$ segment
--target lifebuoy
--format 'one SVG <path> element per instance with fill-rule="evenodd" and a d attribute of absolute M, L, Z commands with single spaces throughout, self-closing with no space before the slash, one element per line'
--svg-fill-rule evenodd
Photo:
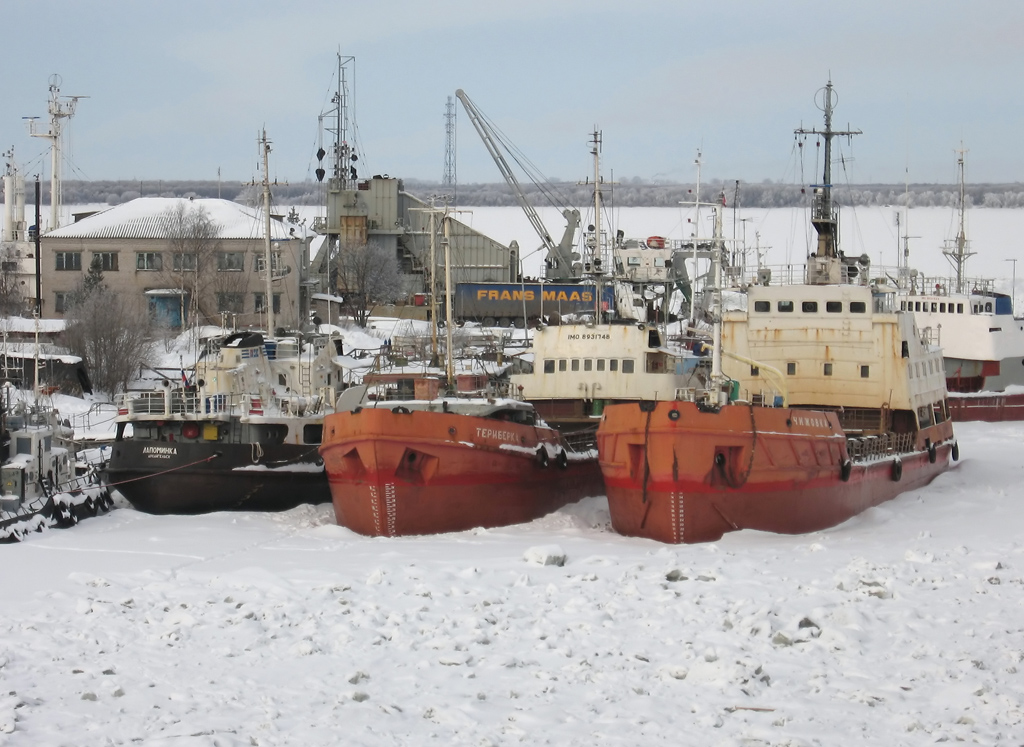
<path fill-rule="evenodd" d="M 953 461 L 958 461 L 960 455 L 959 451 L 958 442 L 954 442 L 952 446 L 951 454 Z"/>
<path fill-rule="evenodd" d="M 549 463 L 549 456 L 546 448 L 543 444 L 539 446 L 537 453 L 537 462 L 541 468 L 547 468 Z"/>
<path fill-rule="evenodd" d="M 410 414 L 410 410 L 404 406 L 398 406 L 394 408 L 393 407 L 392 412 L 396 414 Z"/>
<path fill-rule="evenodd" d="M 902 461 L 898 458 L 893 461 L 891 472 L 891 479 L 895 482 L 899 482 L 902 477 Z"/>
<path fill-rule="evenodd" d="M 845 459 L 840 466 L 840 476 L 842 481 L 845 482 L 849 481 L 852 471 L 852 461 L 849 459 Z"/>
<path fill-rule="evenodd" d="M 556 463 L 560 469 L 565 469 L 568 467 L 568 459 L 566 451 L 562 448 L 558 453 L 556 457 Z"/>
<path fill-rule="evenodd" d="M 934 464 L 937 459 L 937 451 L 936 447 L 934 443 L 930 443 L 928 447 L 928 458 L 930 463 Z"/>

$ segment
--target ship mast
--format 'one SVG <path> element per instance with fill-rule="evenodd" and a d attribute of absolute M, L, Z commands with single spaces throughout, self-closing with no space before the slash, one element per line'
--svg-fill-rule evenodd
<path fill-rule="evenodd" d="M 956 271 L 956 281 L 955 292 L 959 294 L 965 292 L 966 283 L 964 275 L 966 260 L 975 253 L 970 251 L 965 229 L 966 217 L 965 166 L 965 157 L 966 150 L 962 147 L 956 151 L 958 155 L 957 165 L 958 169 L 959 192 L 958 197 L 959 201 L 958 208 L 959 224 L 957 236 L 952 242 L 946 241 L 942 252 Z"/>
<path fill-rule="evenodd" d="M 78 100 L 87 96 L 60 96 L 61 75 L 52 74 L 49 81 L 50 99 L 48 106 L 50 121 L 49 129 L 45 132 L 37 132 L 35 127 L 36 117 L 27 118 L 29 122 L 29 134 L 34 137 L 40 137 L 49 140 L 51 145 L 51 210 L 50 231 L 60 226 L 61 196 L 61 173 L 62 155 L 61 140 L 63 119 L 69 119 L 74 116 Z"/>
<path fill-rule="evenodd" d="M 270 190 L 268 159 L 271 148 L 264 128 L 260 142 L 262 157 L 263 172 L 264 230 L 265 271 L 266 293 L 267 329 L 268 337 L 274 336 L 275 322 L 273 304 L 273 283 L 271 235 Z"/>
<path fill-rule="evenodd" d="M 862 134 L 860 130 L 834 130 L 832 126 L 832 115 L 838 99 L 830 79 L 826 86 L 818 91 L 822 99 L 818 105 L 824 114 L 824 130 L 799 128 L 794 131 L 796 135 L 818 134 L 824 138 L 824 167 L 822 184 L 814 186 L 814 198 L 812 210 L 812 223 L 818 235 L 816 257 L 832 259 L 838 258 L 838 215 L 832 200 L 831 150 L 833 137 L 846 136 L 850 138 L 854 135 Z"/>

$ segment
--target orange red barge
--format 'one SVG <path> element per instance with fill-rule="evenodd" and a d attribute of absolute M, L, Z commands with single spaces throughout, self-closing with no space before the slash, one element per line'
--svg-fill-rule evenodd
<path fill-rule="evenodd" d="M 898 452 L 898 444 L 880 439 L 854 440 L 866 450 L 859 455 L 850 453 L 848 439 L 835 412 L 731 404 L 714 411 L 691 402 L 661 401 L 607 406 L 597 435 L 613 528 L 620 533 L 672 543 L 716 541 L 729 530 L 752 529 L 790 534 L 811 532 L 834 526 L 901 493 L 927 484 L 958 456 L 949 420 L 906 437 L 914 439 L 911 450 Z"/>
<path fill-rule="evenodd" d="M 373 536 L 417 535 L 460 531 L 477 527 L 494 527 L 530 521 L 586 496 L 604 493 L 595 449 L 576 454 L 558 431 L 539 422 L 531 405 L 513 400 L 433 401 L 384 402 L 326 416 L 320 452 L 326 467 L 337 522 L 361 534 Z"/>

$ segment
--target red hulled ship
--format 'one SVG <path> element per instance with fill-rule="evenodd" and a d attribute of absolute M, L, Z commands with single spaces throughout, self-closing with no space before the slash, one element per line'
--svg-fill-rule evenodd
<path fill-rule="evenodd" d="M 576 453 L 558 431 L 538 421 L 531 405 L 515 400 L 461 399 L 394 402 L 383 401 L 326 416 L 321 453 L 325 464 L 338 523 L 364 535 L 391 536 L 441 533 L 527 522 L 584 497 L 604 493 L 595 449 Z"/>
<path fill-rule="evenodd" d="M 823 185 L 815 188 L 811 220 L 818 234 L 817 250 L 809 256 L 803 280 L 795 283 L 760 266 L 755 280 L 732 285 L 733 295 L 741 301 L 723 310 L 721 209 L 717 212 L 715 274 L 710 313 L 713 329 L 711 370 L 703 387 L 676 390 L 673 398 L 607 405 L 596 435 L 613 526 L 620 533 L 674 543 L 714 541 L 726 532 L 746 528 L 785 533 L 802 533 L 831 527 L 902 492 L 925 485 L 960 456 L 952 428 L 941 349 L 928 343 L 916 326 L 912 314 L 898 305 L 896 289 L 870 277 L 868 255 L 849 259 L 837 250 L 838 220 L 830 195 L 830 141 L 836 135 L 853 135 L 831 129 L 832 84 L 824 89 L 825 130 L 803 131 L 825 136 L 825 171 Z"/>

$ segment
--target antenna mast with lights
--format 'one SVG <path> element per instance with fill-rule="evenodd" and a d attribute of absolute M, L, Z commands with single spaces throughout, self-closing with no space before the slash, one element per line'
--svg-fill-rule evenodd
<path fill-rule="evenodd" d="M 62 120 L 73 118 L 78 100 L 88 96 L 60 96 L 61 75 L 52 74 L 49 81 L 50 100 L 48 106 L 50 121 L 49 128 L 46 132 L 36 131 L 37 117 L 27 117 L 30 136 L 50 139 L 51 151 L 51 220 L 50 231 L 60 226 L 61 195 L 62 131 Z"/>
<path fill-rule="evenodd" d="M 451 197 L 451 201 L 454 205 L 457 185 L 456 170 L 456 107 L 452 96 L 448 96 L 445 111 L 445 161 L 442 182 L 442 189 Z"/>

